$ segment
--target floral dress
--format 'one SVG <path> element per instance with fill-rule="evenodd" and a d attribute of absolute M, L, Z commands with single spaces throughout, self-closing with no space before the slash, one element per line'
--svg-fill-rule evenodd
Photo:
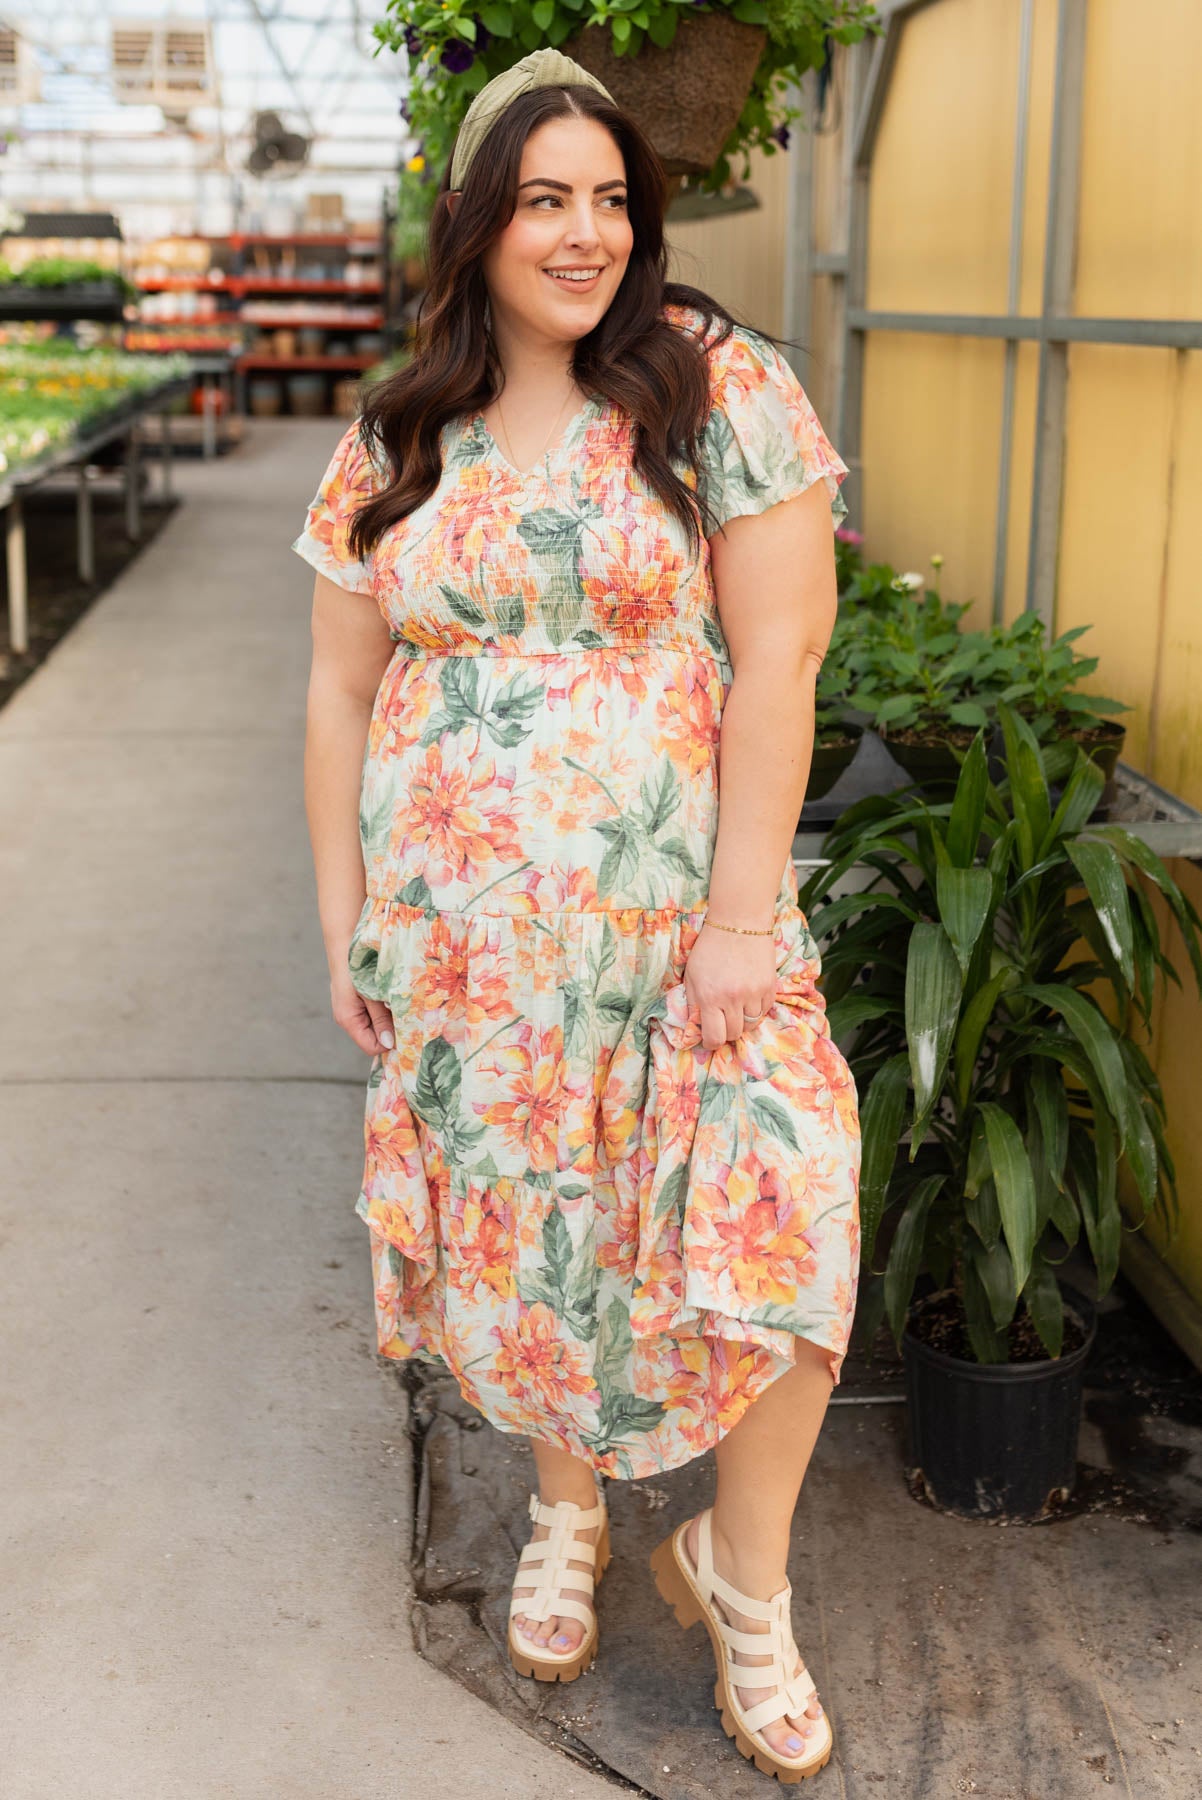
<path fill-rule="evenodd" d="M 383 483 L 353 425 L 337 448 L 294 548 L 335 584 L 374 597 L 396 642 L 372 711 L 362 771 L 360 824 L 367 896 L 348 953 L 355 988 L 392 1008 L 396 1047 L 374 1058 L 367 1085 L 364 1180 L 355 1208 L 371 1230 L 378 1348 L 385 1357 L 439 1358 L 491 1423 L 570 1451 L 606 1474 L 634 1478 L 680 1465 L 713 1445 L 791 1362 L 797 1336 L 822 1345 L 837 1383 L 853 1315 L 859 1263 L 859 1130 L 855 1084 L 829 1030 L 791 857 L 775 900 L 776 1000 L 737 1041 L 706 1051 L 683 984 L 685 961 L 702 925 L 717 825 L 719 725 L 733 671 L 717 613 L 707 542 L 693 553 L 681 525 L 632 467 L 628 415 L 595 393 L 541 462 L 522 475 L 503 457 L 480 413 L 443 426 L 443 476 L 431 496 L 357 561 L 346 536 L 355 508 Z M 699 470 L 676 465 L 691 489 L 702 484 L 719 520 L 759 512 L 824 480 L 837 524 L 845 473 L 792 369 L 769 342 L 742 326 L 709 354 L 713 401 Z M 677 328 L 701 329 L 692 308 L 664 306 Z"/>

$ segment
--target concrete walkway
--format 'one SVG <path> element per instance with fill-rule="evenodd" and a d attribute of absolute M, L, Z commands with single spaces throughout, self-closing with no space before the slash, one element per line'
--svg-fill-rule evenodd
<path fill-rule="evenodd" d="M 366 1058 L 331 1024 L 302 804 L 301 758 L 311 575 L 287 549 L 338 433 L 335 424 L 295 422 L 258 427 L 241 455 L 178 471 L 188 504 L 0 714 L 0 1074 L 2 1407 L 0 1785 L 7 1800 L 357 1800 L 571 1796 L 595 1800 L 616 1790 L 535 1741 L 415 1656 L 409 1619 L 410 1471 L 400 1386 L 375 1360 L 366 1236 L 355 1215 Z"/>

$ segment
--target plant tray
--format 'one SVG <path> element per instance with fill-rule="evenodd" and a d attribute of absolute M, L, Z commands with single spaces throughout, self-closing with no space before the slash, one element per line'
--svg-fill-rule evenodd
<path fill-rule="evenodd" d="M 123 289 L 117 282 L 94 282 L 59 288 L 27 286 L 11 282 L 0 287 L 0 321 L 87 320 L 101 322 L 119 322 L 123 317 L 125 301 Z"/>

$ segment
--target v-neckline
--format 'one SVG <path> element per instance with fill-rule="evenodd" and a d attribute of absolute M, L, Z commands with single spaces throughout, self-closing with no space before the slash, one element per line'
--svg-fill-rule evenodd
<path fill-rule="evenodd" d="M 588 396 L 584 404 L 567 422 L 558 441 L 546 449 L 528 470 L 520 470 L 504 455 L 481 410 L 476 411 L 473 422 L 483 434 L 489 451 L 506 471 L 521 481 L 526 481 L 543 471 L 551 458 L 556 456 L 573 441 L 581 424 L 605 403 L 603 396 L 594 392 Z"/>

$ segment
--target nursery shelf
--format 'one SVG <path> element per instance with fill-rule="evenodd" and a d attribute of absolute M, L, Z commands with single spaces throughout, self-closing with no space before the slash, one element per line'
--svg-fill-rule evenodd
<path fill-rule="evenodd" d="M 1100 823 L 1121 825 L 1163 859 L 1180 858 L 1202 861 L 1202 813 L 1121 762 L 1115 770 L 1115 795 Z M 892 760 L 881 741 L 871 732 L 865 732 L 857 759 L 825 797 L 804 806 L 800 828 L 793 839 L 792 857 L 800 873 L 824 862 L 822 847 L 826 831 L 843 810 L 868 795 L 889 793 L 906 784 L 908 778 Z"/>

